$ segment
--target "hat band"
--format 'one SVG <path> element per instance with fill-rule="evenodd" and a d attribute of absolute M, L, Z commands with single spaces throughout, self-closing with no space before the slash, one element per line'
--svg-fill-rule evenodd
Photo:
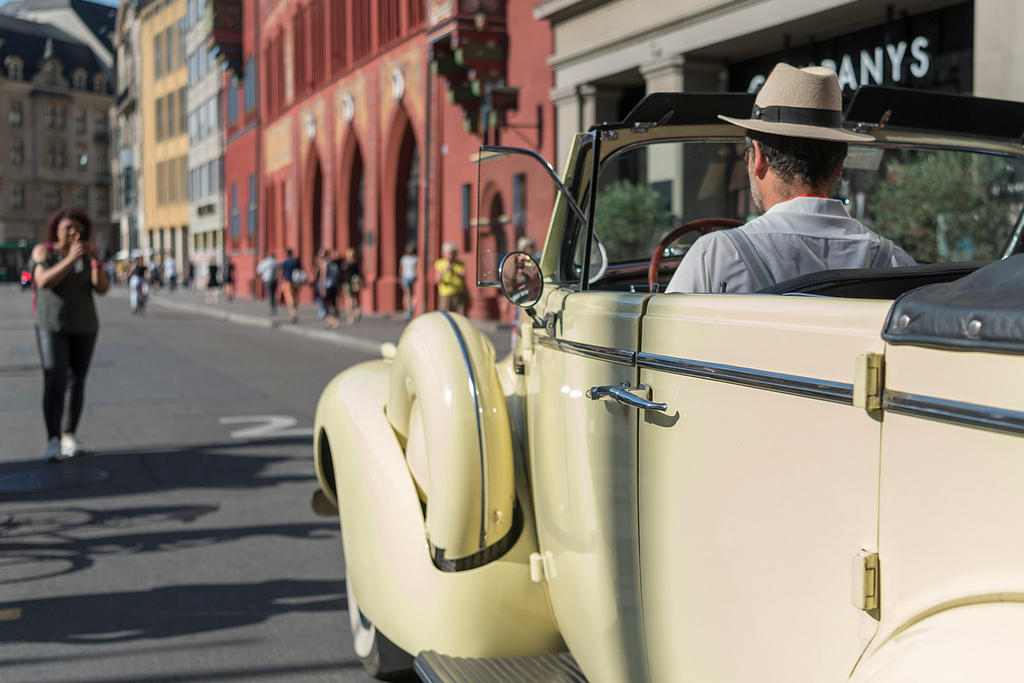
<path fill-rule="evenodd" d="M 784 106 L 776 106 L 760 107 L 754 104 L 751 119 L 770 122 L 819 126 L 837 128 L 842 128 L 842 115 L 840 111 Z"/>

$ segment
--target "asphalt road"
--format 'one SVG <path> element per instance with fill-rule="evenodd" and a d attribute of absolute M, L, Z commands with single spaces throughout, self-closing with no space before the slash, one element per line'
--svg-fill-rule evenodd
<path fill-rule="evenodd" d="M 370 356 L 323 342 L 151 306 L 144 319 L 131 316 L 123 299 L 100 299 L 101 331 L 87 385 L 86 406 L 78 436 L 91 454 L 65 463 L 42 464 L 45 437 L 40 408 L 41 380 L 27 293 L 0 286 L 0 681 L 369 681 L 352 650 L 347 621 L 342 551 L 337 521 L 315 516 L 308 503 L 315 486 L 311 454 L 312 416 L 319 391 L 336 372 Z"/>

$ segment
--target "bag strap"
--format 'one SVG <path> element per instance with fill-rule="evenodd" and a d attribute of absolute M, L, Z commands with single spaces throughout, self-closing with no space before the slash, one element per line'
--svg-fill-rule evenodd
<path fill-rule="evenodd" d="M 873 268 L 883 268 L 889 266 L 894 250 L 895 246 L 893 242 L 885 237 L 881 237 L 878 249 L 870 267 Z"/>
<path fill-rule="evenodd" d="M 755 283 L 755 291 L 759 291 L 775 284 L 776 280 L 771 274 L 766 264 L 754 247 L 748 236 L 741 229 L 728 229 L 720 232 L 729 238 Z"/>

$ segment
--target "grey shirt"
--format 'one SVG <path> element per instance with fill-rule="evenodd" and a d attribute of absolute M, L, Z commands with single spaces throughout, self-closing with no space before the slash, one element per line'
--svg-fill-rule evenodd
<path fill-rule="evenodd" d="M 801 196 L 775 205 L 758 218 L 736 229 L 743 231 L 765 263 L 775 281 L 779 282 L 811 272 L 832 269 L 870 267 L 880 245 L 881 238 L 850 216 L 842 201 L 810 196 Z M 719 292 L 723 280 L 729 293 L 753 292 L 757 289 L 752 278 L 732 241 L 721 230 L 700 237 L 687 252 L 668 285 L 666 292 Z M 894 247 L 889 267 L 915 265 L 915 260 L 899 247 Z"/>

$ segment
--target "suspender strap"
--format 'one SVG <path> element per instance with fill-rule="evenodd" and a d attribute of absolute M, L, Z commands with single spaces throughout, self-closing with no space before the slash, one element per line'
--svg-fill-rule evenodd
<path fill-rule="evenodd" d="M 894 250 L 894 245 L 892 241 L 881 236 L 878 250 L 870 267 L 873 268 L 883 268 L 889 266 Z"/>
<path fill-rule="evenodd" d="M 721 232 L 729 238 L 755 283 L 755 292 L 771 286 L 776 282 L 763 259 L 755 249 L 748 236 L 739 229 L 728 229 Z"/>

